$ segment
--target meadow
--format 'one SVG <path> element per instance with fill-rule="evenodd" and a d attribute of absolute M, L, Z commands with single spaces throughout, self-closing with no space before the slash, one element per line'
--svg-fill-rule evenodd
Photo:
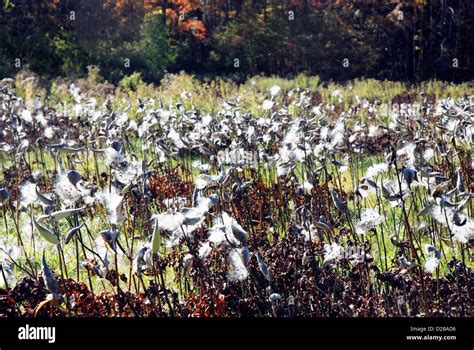
<path fill-rule="evenodd" d="M 472 315 L 472 296 L 474 240 L 473 194 L 474 90 L 471 83 L 453 84 L 433 80 L 412 85 L 397 82 L 362 79 L 340 84 L 322 81 L 316 76 L 299 75 L 291 79 L 256 76 L 241 84 L 224 79 L 205 79 L 184 74 L 166 75 L 159 86 L 144 83 L 138 73 L 125 77 L 116 86 L 103 81 L 98 70 L 91 65 L 87 79 L 48 81 L 26 72 L 0 82 L 0 317 L 38 316 L 165 317 L 418 317 L 431 316 L 466 317 Z"/>

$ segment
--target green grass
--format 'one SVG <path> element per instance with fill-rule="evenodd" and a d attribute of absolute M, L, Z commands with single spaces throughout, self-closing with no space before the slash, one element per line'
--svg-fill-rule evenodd
<path fill-rule="evenodd" d="M 317 76 L 308 76 L 301 74 L 289 79 L 274 76 L 270 77 L 257 76 L 249 78 L 245 83 L 239 85 L 228 79 L 216 78 L 212 80 L 206 79 L 201 80 L 191 75 L 184 73 L 167 75 L 161 82 L 159 86 L 145 83 L 136 75 L 126 77 L 116 88 L 96 76 L 97 72 L 92 70 L 91 77 L 74 81 L 75 85 L 79 88 L 86 98 L 95 97 L 100 105 L 105 101 L 107 92 L 111 91 L 114 96 L 111 105 L 114 110 L 122 110 L 131 103 L 132 107 L 128 114 L 132 118 L 138 118 L 143 114 L 137 114 L 138 100 L 146 101 L 150 98 L 162 102 L 165 108 L 179 101 L 188 109 L 193 106 L 205 113 L 214 113 L 220 110 L 224 101 L 240 100 L 242 106 L 256 117 L 267 114 L 260 108 L 263 101 L 270 98 L 269 89 L 275 85 L 281 86 L 281 94 L 276 100 L 281 101 L 282 95 L 294 89 L 306 90 L 310 95 L 316 93 L 320 94 L 324 103 L 336 101 L 337 97 L 331 96 L 337 89 L 344 98 L 343 108 L 348 109 L 356 97 L 382 103 L 389 103 L 394 96 L 410 93 L 418 94 L 424 92 L 437 98 L 444 97 L 450 97 L 457 98 L 472 94 L 473 88 L 473 83 L 452 84 L 433 80 L 414 85 L 391 81 L 381 81 L 373 79 L 358 79 L 341 84 L 329 82 L 324 82 Z M 29 75 L 24 72 L 19 72 L 15 82 L 16 92 L 28 102 L 32 100 L 38 96 L 41 101 L 58 110 L 72 110 L 74 99 L 69 91 L 69 86 L 73 81 L 61 80 L 54 81 L 24 80 Z M 302 112 L 301 108 L 292 105 L 289 112 L 294 116 Z M 190 93 L 190 98 L 182 98 L 182 92 Z M 134 84 L 129 84 L 132 79 Z"/>

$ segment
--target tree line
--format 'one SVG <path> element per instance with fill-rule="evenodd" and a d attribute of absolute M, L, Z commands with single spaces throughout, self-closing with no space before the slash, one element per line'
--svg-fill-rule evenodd
<path fill-rule="evenodd" d="M 27 68 L 43 76 L 83 76 L 90 65 L 98 66 L 106 79 L 115 82 L 134 72 L 140 72 L 145 80 L 157 82 L 168 72 L 184 71 L 203 76 L 227 76 L 238 80 L 256 74 L 290 76 L 301 73 L 319 75 L 322 79 L 341 81 L 363 77 L 394 80 L 415 81 L 434 79 L 465 81 L 473 78 L 473 66 L 474 2 L 469 0 L 357 1 L 289 0 L 22 0 L 3 0 L 0 15 L 0 76 L 12 75 L 20 69 Z"/>

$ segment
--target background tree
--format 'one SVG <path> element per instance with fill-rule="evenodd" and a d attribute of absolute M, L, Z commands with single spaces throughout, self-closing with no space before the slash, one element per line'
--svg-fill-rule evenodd
<path fill-rule="evenodd" d="M 412 81 L 417 81 L 434 78 L 457 81 L 472 79 L 474 71 L 472 62 L 474 23 L 474 2 L 469 0 L 425 0 L 382 2 L 365 1 L 292 0 L 98 0 L 3 0 L 0 15 L 0 75 L 13 75 L 17 70 L 13 63 L 16 58 L 35 72 L 47 76 L 78 76 L 86 74 L 88 65 L 97 65 L 108 80 L 115 82 L 134 71 L 139 71 L 146 80 L 158 82 L 166 70 L 172 72 L 185 71 L 201 75 L 213 75 L 224 74 L 241 79 L 253 74 L 274 74 L 289 76 L 299 73 L 316 74 L 327 80 L 344 80 L 359 77 Z M 133 59 L 130 67 L 124 66 L 124 56 Z M 237 70 L 233 65 L 237 57 L 241 63 Z M 349 64 L 346 68 L 342 65 L 344 58 Z"/>

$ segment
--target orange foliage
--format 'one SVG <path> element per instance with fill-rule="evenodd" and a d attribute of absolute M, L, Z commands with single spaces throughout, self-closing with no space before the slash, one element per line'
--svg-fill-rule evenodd
<path fill-rule="evenodd" d="M 180 31 L 187 31 L 192 33 L 197 39 L 201 41 L 205 39 L 206 35 L 206 29 L 203 22 L 199 20 L 190 19 L 190 20 L 181 21 L 178 27 Z"/>
<path fill-rule="evenodd" d="M 193 0 L 170 0 L 166 1 L 160 0 L 143 0 L 145 10 L 150 11 L 154 10 L 163 13 L 163 7 L 166 3 L 166 8 L 165 12 L 168 26 L 176 25 L 179 32 L 189 32 L 197 39 L 201 41 L 206 38 L 206 28 L 203 22 L 191 13 L 202 10 L 201 1 Z"/>

